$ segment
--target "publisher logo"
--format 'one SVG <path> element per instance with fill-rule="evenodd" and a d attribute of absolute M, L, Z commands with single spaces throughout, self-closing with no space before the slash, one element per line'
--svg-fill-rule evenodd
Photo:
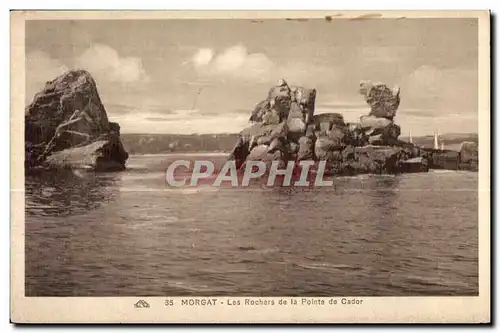
<path fill-rule="evenodd" d="M 150 306 L 148 302 L 147 304 L 147 302 L 143 300 L 140 300 L 134 304 L 134 307 L 137 308 L 149 308 Z"/>

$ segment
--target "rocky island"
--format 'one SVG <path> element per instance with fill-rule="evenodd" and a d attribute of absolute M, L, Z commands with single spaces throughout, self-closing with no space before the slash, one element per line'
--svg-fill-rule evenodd
<path fill-rule="evenodd" d="M 431 168 L 459 169 L 461 164 L 463 169 L 475 169 L 459 162 L 465 158 L 461 152 L 450 153 L 429 149 L 425 149 L 411 143 L 400 140 L 401 128 L 394 122 L 400 102 L 400 87 L 389 88 L 386 84 L 361 81 L 359 91 L 370 108 L 369 114 L 360 117 L 357 123 L 346 123 L 341 113 L 329 113 L 315 114 L 316 89 L 297 86 L 289 86 L 285 80 L 279 80 L 275 87 L 271 88 L 266 99 L 257 104 L 249 119 L 254 123 L 240 132 L 236 143 L 228 159 L 234 161 L 240 170 L 245 168 L 245 161 L 263 161 L 267 163 L 278 161 L 284 166 L 290 161 L 326 161 L 327 168 L 326 172 L 331 175 L 351 175 L 367 173 L 380 174 L 391 174 L 411 172 L 426 172 Z M 473 159 L 475 149 L 477 155 L 477 146 L 467 145 L 469 161 Z M 450 158 L 456 163 L 442 163 L 443 159 L 449 162 Z"/>
<path fill-rule="evenodd" d="M 380 174 L 393 174 L 409 172 L 426 172 L 431 168 L 478 171 L 478 148 L 476 142 L 463 142 L 460 151 L 429 149 L 399 139 L 402 130 L 395 120 L 400 101 L 400 91 L 399 87 L 389 88 L 386 84 L 361 81 L 358 91 L 370 107 L 370 112 L 354 123 L 345 122 L 341 113 L 315 114 L 316 89 L 299 86 L 289 86 L 285 80 L 279 80 L 277 84 L 269 90 L 268 96 L 256 105 L 249 118 L 251 125 L 240 132 L 229 156 L 229 160 L 234 160 L 238 169 L 243 169 L 247 160 L 267 162 L 278 161 L 283 169 L 289 161 L 326 161 L 326 173 L 331 175 Z M 25 109 L 25 169 L 27 173 L 38 170 L 81 169 L 92 171 L 123 171 L 129 155 L 122 144 L 119 123 L 110 122 L 98 93 L 96 83 L 86 70 L 71 70 L 48 82 Z"/>
<path fill-rule="evenodd" d="M 118 123 L 110 122 L 97 90 L 95 81 L 87 71 L 81 70 L 71 70 L 51 81 L 47 82 L 43 90 L 36 94 L 32 102 L 25 110 L 25 171 L 29 172 L 39 169 L 86 169 L 96 171 L 113 171 L 124 170 L 128 154 L 125 150 L 120 139 L 120 127 Z"/>

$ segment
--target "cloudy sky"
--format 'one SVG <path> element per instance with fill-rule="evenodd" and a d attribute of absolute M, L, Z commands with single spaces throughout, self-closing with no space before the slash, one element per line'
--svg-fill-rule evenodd
<path fill-rule="evenodd" d="M 269 89 L 281 76 L 291 83 L 317 88 L 316 113 L 341 112 L 347 121 L 355 121 L 370 111 L 358 91 L 359 81 L 367 79 L 401 87 L 401 104 L 395 119 L 406 135 L 410 127 L 413 135 L 432 134 L 436 128 L 441 132 L 466 133 L 477 132 L 478 81 L 477 76 L 477 21 L 473 19 L 373 19 L 358 20 L 340 19 L 329 22 L 322 20 L 297 21 L 277 20 L 252 22 L 252 20 L 203 20 L 27 21 L 26 26 L 26 102 L 30 103 L 34 95 L 49 80 L 68 69 L 81 68 L 88 70 L 96 79 L 100 95 L 110 119 L 119 122 L 124 133 L 210 133 L 237 132 L 246 126 L 253 106 L 266 97 Z"/>

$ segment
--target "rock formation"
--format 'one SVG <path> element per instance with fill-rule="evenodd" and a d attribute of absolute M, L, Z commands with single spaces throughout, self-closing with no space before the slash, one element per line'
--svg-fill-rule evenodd
<path fill-rule="evenodd" d="M 33 168 L 81 168 L 99 171 L 110 171 L 123 170 L 128 156 L 120 140 L 120 127 L 117 123 L 109 122 L 105 109 L 100 99 L 95 82 L 91 75 L 83 70 L 73 70 L 63 74 L 52 81 L 47 82 L 43 90 L 36 94 L 32 102 L 25 110 L 25 167 L 28 172 Z"/>
<path fill-rule="evenodd" d="M 362 81 L 360 84 L 360 88 L 359 92 L 364 96 L 366 102 L 370 105 L 371 111 L 369 115 L 379 118 L 385 118 L 393 121 L 400 103 L 400 90 L 398 86 L 391 89 L 384 84 L 379 82 L 375 83 L 368 81 Z"/>
<path fill-rule="evenodd" d="M 465 170 L 469 170 L 478 171 L 478 143 L 465 141 L 461 145 L 459 155 L 460 155 L 459 164 L 459 169 Z"/>
<path fill-rule="evenodd" d="M 229 158 L 236 161 L 237 168 L 243 168 L 246 160 L 256 160 L 269 161 L 278 160 L 283 162 L 309 160 L 327 162 L 327 172 L 333 174 L 420 172 L 428 170 L 428 163 L 424 158 L 416 159 L 420 154 L 419 149 L 412 144 L 400 141 L 398 138 L 401 132 L 400 127 L 393 122 L 400 102 L 400 88 L 391 89 L 382 83 L 360 82 L 360 92 L 371 109 L 369 114 L 361 117 L 358 123 L 346 123 L 341 113 L 332 113 L 314 114 L 316 90 L 297 86 L 289 86 L 285 80 L 279 80 L 275 87 L 271 88 L 266 99 L 258 103 L 254 109 L 250 118 L 253 124 L 241 132 Z"/>

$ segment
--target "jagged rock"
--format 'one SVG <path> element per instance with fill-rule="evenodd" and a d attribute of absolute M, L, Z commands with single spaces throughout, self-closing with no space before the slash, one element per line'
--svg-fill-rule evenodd
<path fill-rule="evenodd" d="M 284 161 L 293 159 L 297 161 L 310 160 L 327 160 L 327 172 L 334 174 L 379 173 L 395 173 L 405 171 L 412 172 L 417 169 L 425 172 L 428 164 L 426 156 L 419 160 L 410 160 L 421 155 L 420 149 L 412 144 L 404 142 L 398 139 L 402 129 L 392 121 L 399 105 L 399 88 L 391 90 L 382 84 L 362 83 L 360 91 L 371 108 L 370 116 L 362 116 L 359 123 L 346 124 L 342 115 L 338 113 L 325 113 L 314 116 L 314 109 L 316 90 L 293 86 L 289 87 L 283 79 L 269 91 L 267 100 L 259 103 L 250 118 L 260 122 L 242 131 L 230 157 L 237 160 L 237 166 L 249 160 L 271 161 L 276 160 Z M 266 115 L 271 115 L 274 120 L 279 116 L 281 121 L 279 125 L 267 125 Z"/>
<path fill-rule="evenodd" d="M 36 94 L 33 101 L 25 110 L 25 119 L 27 123 L 44 129 L 46 135 L 41 137 L 33 136 L 30 135 L 29 141 L 36 144 L 42 142 L 48 142 L 55 133 L 57 127 L 74 116 L 75 112 L 79 110 L 79 114 L 85 116 L 88 123 L 85 127 L 84 132 L 88 134 L 101 133 L 109 132 L 109 123 L 106 112 L 98 94 L 95 81 L 88 72 L 82 70 L 68 71 L 54 80 L 47 83 L 42 91 Z"/>
<path fill-rule="evenodd" d="M 249 146 L 250 140 L 248 140 L 242 136 L 240 135 L 237 140 L 230 154 L 229 155 L 228 160 L 234 160 L 237 168 L 240 168 L 246 159 L 250 151 Z"/>
<path fill-rule="evenodd" d="M 394 123 L 392 121 L 385 118 L 378 118 L 374 116 L 362 116 L 361 115 L 359 124 L 361 129 L 364 130 L 367 135 L 376 135 L 381 134 L 384 129 Z"/>
<path fill-rule="evenodd" d="M 317 158 L 321 160 L 337 160 L 337 154 L 333 152 L 340 151 L 345 148 L 347 140 L 346 134 L 348 129 L 345 127 L 340 127 L 334 124 L 324 134 L 325 129 L 315 132 L 318 137 L 315 143 L 314 153 Z M 325 125 L 325 122 L 320 123 Z"/>
<path fill-rule="evenodd" d="M 284 79 L 280 79 L 275 86 L 270 89 L 268 95 L 268 100 L 271 101 L 275 101 L 278 99 L 290 99 L 291 97 L 291 90 L 287 83 Z"/>
<path fill-rule="evenodd" d="M 384 145 L 384 141 L 382 135 L 383 134 L 377 134 L 379 135 L 374 135 L 369 137 L 369 144 L 374 145 Z"/>
<path fill-rule="evenodd" d="M 389 140 L 394 139 L 392 140 L 397 140 L 401 133 L 401 129 L 399 125 L 392 123 L 391 124 L 382 130 L 382 136 L 383 136 L 385 140 Z"/>
<path fill-rule="evenodd" d="M 466 142 L 468 141 L 461 143 L 460 150 L 460 162 L 463 163 L 477 162 L 478 160 L 478 144 L 474 142 Z"/>
<path fill-rule="evenodd" d="M 334 146 L 338 149 L 343 149 L 345 146 L 346 137 L 347 129 L 344 127 L 341 128 L 336 126 L 332 126 L 332 127 L 328 133 L 327 136 L 334 142 Z"/>
<path fill-rule="evenodd" d="M 113 133 L 119 136 L 121 128 L 119 124 L 115 122 L 109 122 L 109 125 L 110 133 Z"/>
<path fill-rule="evenodd" d="M 338 113 L 324 113 L 322 114 L 314 115 L 312 120 L 315 126 L 316 131 L 321 132 L 318 134 L 322 135 L 327 134 L 330 129 L 331 129 L 333 125 L 340 127 L 344 127 L 345 125 L 344 119 L 342 115 Z"/>
<path fill-rule="evenodd" d="M 287 161 L 287 153 L 282 151 L 281 149 L 275 149 L 271 150 L 269 146 L 263 145 L 259 145 L 252 149 L 247 157 L 247 161 L 263 161 L 266 165 L 266 170 L 269 171 L 272 161 L 279 161 L 279 168 L 285 168 Z M 246 167 L 246 163 L 244 163 L 238 168 L 243 169 Z"/>
<path fill-rule="evenodd" d="M 127 154 L 124 149 L 117 135 L 113 137 L 95 141 L 87 145 L 67 149 L 50 154 L 43 163 L 42 166 L 52 169 L 62 169 L 66 168 L 77 169 L 86 169 L 94 171 L 119 171 L 125 169 L 125 163 Z"/>
<path fill-rule="evenodd" d="M 128 156 L 120 142 L 120 126 L 116 123 L 110 123 L 97 91 L 96 83 L 90 74 L 83 70 L 73 70 L 65 73 L 47 83 L 42 91 L 36 94 L 33 101 L 25 110 L 25 136 L 26 140 L 25 151 L 27 169 L 41 165 L 51 154 L 70 149 L 81 148 L 71 156 L 83 158 L 81 163 L 69 163 L 69 166 L 86 165 L 93 160 L 103 165 L 105 158 L 111 158 L 108 164 L 122 164 L 117 169 L 123 169 Z M 105 153 L 91 153 L 92 156 L 85 157 L 84 153 L 95 151 L 93 144 L 99 142 L 98 146 L 102 146 Z M 55 163 L 45 163 L 44 166 L 50 166 Z M 102 169 L 95 165 L 93 169 Z M 109 141 L 106 145 L 103 141 Z M 84 149 L 86 145 L 92 145 Z M 108 150 L 114 153 L 108 154 Z"/>
<path fill-rule="evenodd" d="M 398 125 L 394 125 L 388 127 L 380 134 L 369 136 L 369 144 L 376 145 L 381 145 L 400 146 L 401 141 L 397 139 L 400 133 L 400 129 Z"/>
<path fill-rule="evenodd" d="M 468 163 L 459 163 L 458 168 L 458 170 L 462 170 L 469 171 L 477 172 L 478 170 L 478 162 L 470 162 Z"/>
<path fill-rule="evenodd" d="M 277 110 L 273 108 L 273 109 L 267 111 L 262 118 L 262 123 L 265 125 L 276 125 L 280 123 L 281 119 L 281 117 Z"/>
<path fill-rule="evenodd" d="M 294 86 L 290 87 L 284 79 L 280 79 L 275 86 L 270 89 L 268 93 L 267 99 L 260 102 L 253 109 L 250 121 L 257 122 L 264 122 L 268 124 L 278 123 L 288 119 L 289 114 L 292 108 L 300 109 L 301 119 L 307 124 L 311 121 L 314 111 L 316 94 L 316 90 L 303 87 Z M 295 102 L 296 106 L 292 106 L 293 102 Z M 292 118 L 298 118 L 295 114 Z M 276 121 L 276 117 L 278 117 L 279 121 Z"/>
<path fill-rule="evenodd" d="M 337 156 L 335 153 L 342 150 L 344 148 L 344 144 L 339 140 L 333 139 L 328 136 L 322 136 L 318 137 L 315 143 L 314 152 L 317 159 L 322 160 L 332 160 L 333 156 Z"/>
<path fill-rule="evenodd" d="M 260 137 L 255 141 L 256 146 L 257 145 L 270 145 L 271 143 L 274 139 L 271 135 L 268 135 Z"/>
<path fill-rule="evenodd" d="M 307 125 L 305 136 L 309 137 L 310 138 L 315 138 L 315 126 L 314 124 L 311 124 Z"/>
<path fill-rule="evenodd" d="M 269 104 L 271 109 L 275 109 L 279 115 L 280 121 L 286 119 L 288 116 L 288 114 L 292 100 L 291 90 L 286 81 L 281 78 L 276 85 L 276 86 L 271 88 L 268 94 L 268 98 Z"/>
<path fill-rule="evenodd" d="M 316 90 L 314 89 L 307 88 L 300 86 L 291 86 L 291 89 L 292 99 L 296 101 L 302 105 L 308 105 L 314 103 L 315 101 Z"/>
<path fill-rule="evenodd" d="M 287 135 L 287 126 L 285 122 L 277 124 L 270 124 L 258 123 L 251 126 L 243 130 L 240 134 L 240 136 L 249 141 L 249 149 L 251 150 L 257 143 L 260 138 L 266 138 L 262 140 L 271 143 L 274 139 L 279 138 L 285 139 Z"/>
<path fill-rule="evenodd" d="M 359 125 L 361 129 L 369 138 L 369 143 L 376 145 L 395 145 L 399 136 L 401 132 L 400 126 L 397 125 L 392 121 L 385 118 L 377 118 L 373 116 L 361 116 Z"/>
<path fill-rule="evenodd" d="M 251 150 L 249 155 L 248 158 L 252 160 L 259 160 L 263 157 L 267 157 L 268 151 L 268 146 L 266 145 L 260 145 L 256 146 Z"/>
<path fill-rule="evenodd" d="M 363 147 L 350 147 L 350 154 L 343 154 L 344 160 L 342 164 L 342 173 L 348 174 L 369 173 L 387 173 L 389 174 L 398 172 L 401 168 L 401 163 L 406 159 L 403 152 L 403 149 L 399 147 L 381 146 L 365 146 Z"/>
<path fill-rule="evenodd" d="M 240 132 L 238 139 L 229 156 L 229 160 L 235 160 L 238 168 L 243 164 L 253 147 L 257 145 L 271 144 L 276 139 L 285 140 L 287 135 L 287 129 L 286 122 L 279 123 L 281 124 L 266 125 L 262 123 L 256 123 L 251 126 L 246 128 Z"/>
<path fill-rule="evenodd" d="M 255 106 L 251 116 L 249 120 L 255 122 L 262 122 L 264 116 L 267 112 L 271 110 L 271 109 L 269 101 L 267 99 L 260 102 Z"/>
<path fill-rule="evenodd" d="M 362 81 L 360 84 L 360 88 L 359 92 L 364 96 L 366 102 L 370 105 L 371 111 L 368 115 L 380 118 L 386 118 L 392 121 L 395 116 L 400 103 L 400 91 L 399 87 L 395 87 L 392 89 L 388 88 L 384 83 L 374 83 L 370 81 Z"/>
<path fill-rule="evenodd" d="M 288 153 L 288 150 L 289 146 L 286 142 L 286 141 L 280 138 L 276 138 L 270 143 L 268 147 L 268 151 L 271 153 L 275 151 L 276 150 L 280 150 L 283 152 Z"/>
<path fill-rule="evenodd" d="M 314 156 L 314 143 L 313 139 L 309 136 L 304 136 L 299 139 L 298 143 L 299 145 L 299 149 L 297 155 L 297 159 L 298 161 L 305 160 L 313 160 Z"/>
<path fill-rule="evenodd" d="M 39 164 L 39 157 L 43 154 L 45 150 L 45 146 L 44 143 L 36 145 L 26 140 L 25 145 L 25 169 L 28 171 Z"/>
<path fill-rule="evenodd" d="M 299 144 L 298 144 L 294 142 L 290 142 L 289 145 L 289 153 L 296 155 L 299 151 L 300 147 Z"/>
<path fill-rule="evenodd" d="M 458 168 L 461 170 L 478 171 L 478 144 L 474 142 L 463 142 L 460 147 L 459 156 L 459 163 Z"/>
<path fill-rule="evenodd" d="M 369 137 L 361 127 L 359 123 L 352 124 L 351 122 L 351 124 L 347 124 L 345 130 L 345 136 L 344 140 L 347 145 L 356 146 L 363 146 L 368 145 L 369 141 Z"/>
<path fill-rule="evenodd" d="M 303 110 L 305 123 L 308 124 L 312 122 L 312 118 L 314 115 L 315 105 L 316 93 L 316 89 L 312 89 L 303 87 L 292 87 L 291 89 L 293 94 L 292 99 L 298 102 L 300 106 Z"/>
<path fill-rule="evenodd" d="M 300 137 L 304 135 L 306 130 L 305 116 L 302 110 L 296 101 L 291 103 L 290 111 L 288 115 L 287 123 L 288 131 L 288 137 L 290 140 L 297 141 Z"/>

